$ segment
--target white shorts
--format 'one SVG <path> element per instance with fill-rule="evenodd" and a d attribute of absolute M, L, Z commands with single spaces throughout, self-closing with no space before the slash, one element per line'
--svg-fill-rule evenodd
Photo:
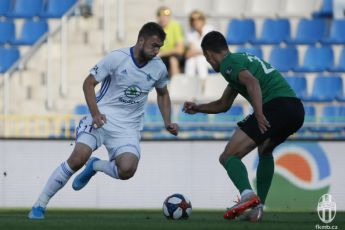
<path fill-rule="evenodd" d="M 103 143 L 108 151 L 109 161 L 114 160 L 118 156 L 124 153 L 132 153 L 140 159 L 140 147 L 139 143 L 140 139 L 140 133 L 138 132 L 132 135 L 128 136 L 122 136 L 117 133 L 119 132 L 112 132 L 103 128 L 94 128 L 92 125 L 92 119 L 89 115 L 80 120 L 79 124 L 76 130 L 76 142 L 85 144 L 91 148 L 94 151 L 99 148 Z"/>

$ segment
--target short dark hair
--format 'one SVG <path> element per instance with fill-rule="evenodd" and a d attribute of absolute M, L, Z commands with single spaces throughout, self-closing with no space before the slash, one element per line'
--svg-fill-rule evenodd
<path fill-rule="evenodd" d="M 205 35 L 202 41 L 201 46 L 203 50 L 210 50 L 214 52 L 219 53 L 225 50 L 228 50 L 228 46 L 225 38 L 220 32 L 216 31 L 211 31 Z"/>
<path fill-rule="evenodd" d="M 138 39 L 140 37 L 144 37 L 144 38 L 156 35 L 163 41 L 165 40 L 166 34 L 163 29 L 160 25 L 154 22 L 149 22 L 145 24 L 144 24 L 140 30 L 138 35 Z"/>

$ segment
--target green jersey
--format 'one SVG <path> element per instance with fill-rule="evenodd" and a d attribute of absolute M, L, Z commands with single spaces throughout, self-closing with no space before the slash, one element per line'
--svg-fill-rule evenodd
<path fill-rule="evenodd" d="M 293 90 L 281 74 L 276 70 L 268 63 L 264 61 L 253 55 L 245 53 L 230 53 L 226 55 L 220 66 L 220 71 L 224 78 L 228 81 L 231 88 L 235 90 L 244 97 L 250 102 L 251 102 L 250 98 L 245 85 L 241 84 L 239 80 L 239 73 L 243 70 L 248 70 L 259 82 L 262 94 L 262 98 L 263 104 L 275 98 L 280 97 L 297 97 Z"/>

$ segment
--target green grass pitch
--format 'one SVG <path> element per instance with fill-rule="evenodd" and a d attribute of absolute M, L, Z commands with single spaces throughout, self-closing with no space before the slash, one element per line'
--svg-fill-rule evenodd
<path fill-rule="evenodd" d="M 93 230 L 110 229 L 114 230 L 118 229 L 125 230 L 129 229 L 148 230 L 177 230 L 192 229 L 199 230 L 208 229 L 212 230 L 223 229 L 229 229 L 233 230 L 240 229 L 270 229 L 274 230 L 281 229 L 311 229 L 316 229 L 316 225 L 323 225 L 315 212 L 311 213 L 295 213 L 277 212 L 265 213 L 264 221 L 260 223 L 253 223 L 234 221 L 230 221 L 222 219 L 223 211 L 193 210 L 192 216 L 187 220 L 178 220 L 180 221 L 167 220 L 163 215 L 161 210 L 102 210 L 94 209 L 90 210 L 84 209 L 79 210 L 75 209 L 49 209 L 46 214 L 46 219 L 41 221 L 32 221 L 27 218 L 27 214 L 29 210 L 21 209 L 0 209 L 0 230 L 21 230 L 25 229 L 36 230 L 60 230 L 64 229 L 79 230 Z M 345 213 L 338 212 L 334 220 L 329 226 L 337 226 L 337 229 L 345 229 Z"/>

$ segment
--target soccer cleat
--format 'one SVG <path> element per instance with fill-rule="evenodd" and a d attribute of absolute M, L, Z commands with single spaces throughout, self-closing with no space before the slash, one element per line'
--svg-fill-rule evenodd
<path fill-rule="evenodd" d="M 257 206 L 249 210 L 248 210 L 238 217 L 237 219 L 241 221 L 259 222 L 262 220 L 263 214 L 263 204 L 262 206 L 261 204 Z"/>
<path fill-rule="evenodd" d="M 85 166 L 86 166 L 84 170 L 77 176 L 76 177 L 73 182 L 72 187 L 75 190 L 79 190 L 81 189 L 88 183 L 92 176 L 93 176 L 97 173 L 95 172 L 97 171 L 93 170 L 93 164 L 96 160 L 97 161 L 101 159 L 95 157 L 91 157 L 88 161 Z"/>
<path fill-rule="evenodd" d="M 253 193 L 251 193 L 246 196 L 243 196 L 237 203 L 237 204 L 228 209 L 225 213 L 224 216 L 225 219 L 229 219 L 230 220 L 235 219 L 243 213 L 244 213 L 245 210 L 256 207 L 257 206 L 260 204 L 260 200 L 258 196 Z"/>
<path fill-rule="evenodd" d="M 36 207 L 32 207 L 32 208 L 29 214 L 28 213 L 28 218 L 30 219 L 41 220 L 45 218 L 44 216 L 45 208 L 41 207 L 42 206 L 38 206 Z"/>

